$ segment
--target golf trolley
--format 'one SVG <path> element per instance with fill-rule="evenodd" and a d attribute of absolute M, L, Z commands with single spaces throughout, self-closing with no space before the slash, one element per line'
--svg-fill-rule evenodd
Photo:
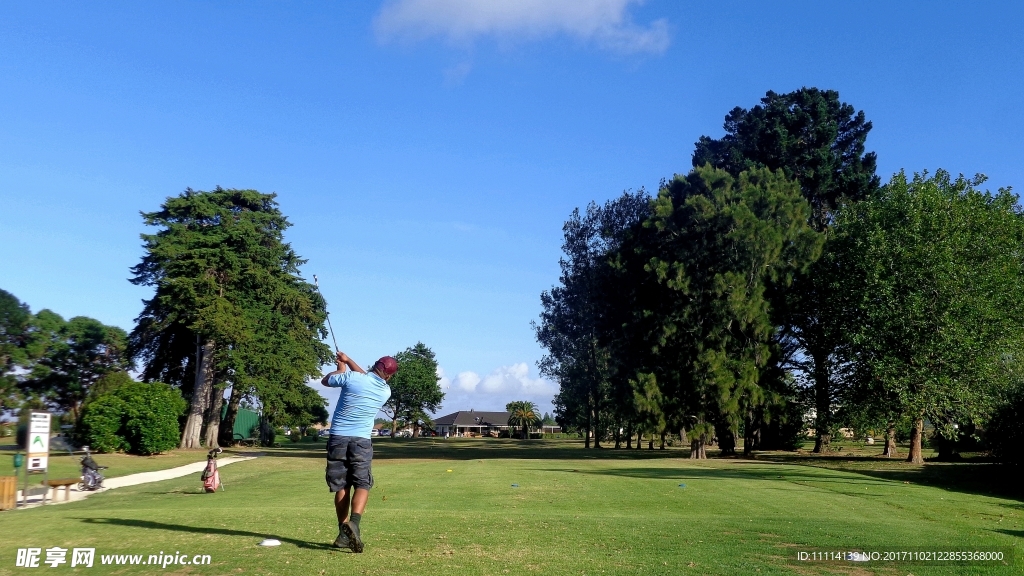
<path fill-rule="evenodd" d="M 78 485 L 79 491 L 93 491 L 102 488 L 102 484 L 104 477 L 99 471 L 108 468 L 105 466 L 98 466 L 92 457 L 88 446 L 83 446 L 83 450 L 85 451 L 85 455 L 81 457 L 81 480 Z"/>
<path fill-rule="evenodd" d="M 219 476 L 219 472 L 217 468 L 217 456 L 224 451 L 219 447 L 209 451 L 207 465 L 202 474 L 201 478 L 203 482 L 204 491 L 208 493 L 216 492 L 218 488 L 223 488 Z"/>

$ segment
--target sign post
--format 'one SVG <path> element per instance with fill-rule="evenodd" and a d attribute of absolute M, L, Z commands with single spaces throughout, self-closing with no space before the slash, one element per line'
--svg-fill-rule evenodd
<path fill-rule="evenodd" d="M 47 477 L 51 422 L 51 413 L 32 411 L 30 416 L 27 452 L 25 472 L 25 482 L 22 494 L 24 500 L 27 504 L 28 482 L 28 476 L 34 474 L 44 474 L 44 487 Z M 43 494 L 43 503 L 45 504 L 48 491 Z"/>

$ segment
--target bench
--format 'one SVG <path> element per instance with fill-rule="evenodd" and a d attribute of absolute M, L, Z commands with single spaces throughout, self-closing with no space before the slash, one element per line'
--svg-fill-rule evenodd
<path fill-rule="evenodd" d="M 235 444 L 247 447 L 254 447 L 259 445 L 259 438 L 246 438 L 241 435 L 237 433 L 233 435 L 232 442 Z"/>
<path fill-rule="evenodd" d="M 65 501 L 69 500 L 71 485 L 76 485 L 82 480 L 79 478 L 66 478 L 64 479 L 58 479 L 46 480 L 45 485 L 54 490 L 54 501 L 56 498 L 58 488 L 65 488 Z"/>

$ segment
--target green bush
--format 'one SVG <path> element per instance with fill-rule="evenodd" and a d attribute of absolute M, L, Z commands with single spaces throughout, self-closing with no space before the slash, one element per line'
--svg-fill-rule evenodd
<path fill-rule="evenodd" d="M 85 407 L 79 439 L 98 452 L 124 451 L 142 455 L 149 455 L 167 451 L 177 446 L 180 434 L 177 419 L 185 412 L 186 404 L 178 391 L 163 383 L 144 383 L 131 381 L 125 382 L 97 397 Z"/>

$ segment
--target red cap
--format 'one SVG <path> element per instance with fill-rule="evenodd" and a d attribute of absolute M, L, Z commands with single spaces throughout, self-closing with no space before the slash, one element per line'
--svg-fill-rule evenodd
<path fill-rule="evenodd" d="M 374 364 L 374 370 L 379 370 L 383 375 L 388 376 L 392 375 L 398 371 L 398 363 L 392 356 L 383 356 Z"/>

